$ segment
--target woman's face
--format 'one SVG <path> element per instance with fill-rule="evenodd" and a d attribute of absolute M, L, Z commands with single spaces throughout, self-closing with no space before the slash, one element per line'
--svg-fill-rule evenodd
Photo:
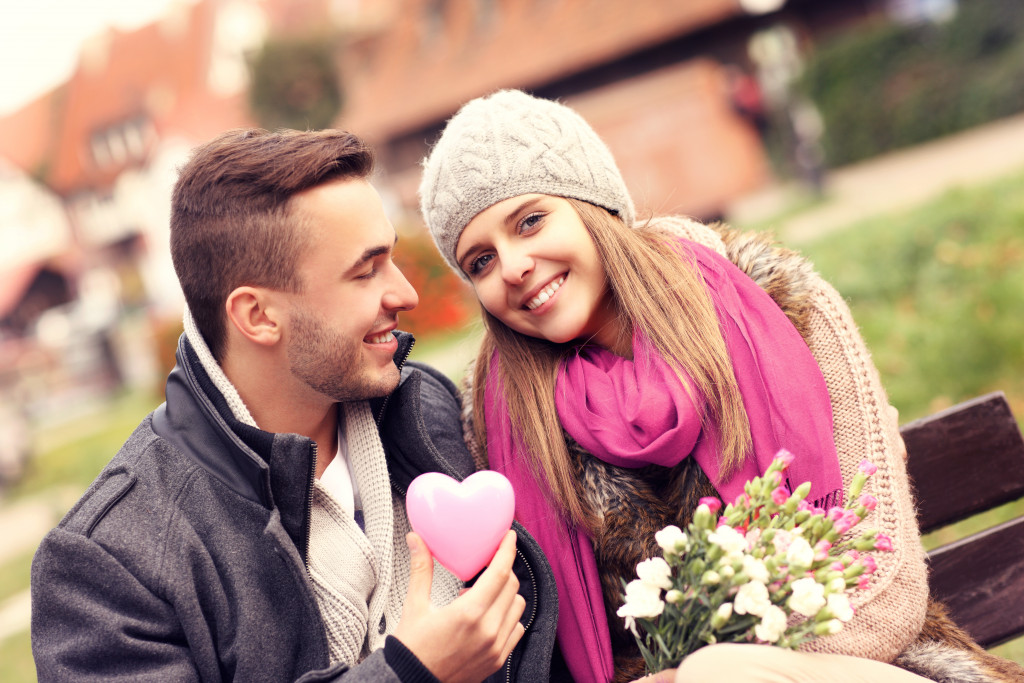
<path fill-rule="evenodd" d="M 563 198 L 538 194 L 527 194 L 501 201 L 476 215 L 465 228 L 456 247 L 456 258 L 460 267 L 468 276 L 483 307 L 510 328 L 526 335 L 560 343 L 576 340 L 588 340 L 609 348 L 617 337 L 618 329 L 604 270 L 592 238 L 573 206 Z"/>

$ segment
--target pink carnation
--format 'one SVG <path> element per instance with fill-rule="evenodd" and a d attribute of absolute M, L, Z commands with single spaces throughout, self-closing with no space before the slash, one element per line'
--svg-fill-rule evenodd
<path fill-rule="evenodd" d="M 785 487 L 779 486 L 772 491 L 771 496 L 773 503 L 780 506 L 786 503 L 789 498 L 790 492 Z"/>
<path fill-rule="evenodd" d="M 858 579 L 857 583 L 857 587 L 862 590 L 866 590 L 870 584 L 870 576 L 866 574 L 862 574 Z"/>
<path fill-rule="evenodd" d="M 877 562 L 872 556 L 866 555 L 859 559 L 865 570 L 865 574 L 871 574 L 877 571 Z"/>
<path fill-rule="evenodd" d="M 804 499 L 798 502 L 797 507 L 797 511 L 804 511 L 813 512 L 813 506 Z"/>
<path fill-rule="evenodd" d="M 846 568 L 842 562 L 837 560 L 830 565 L 830 569 L 840 572 L 843 572 Z"/>
<path fill-rule="evenodd" d="M 875 548 L 880 551 L 890 552 L 893 551 L 893 546 L 892 539 L 888 536 L 884 534 L 877 534 L 875 544 Z"/>
<path fill-rule="evenodd" d="M 822 561 L 828 558 L 828 553 L 832 546 L 832 544 L 825 540 L 821 540 L 814 546 L 815 556 L 815 561 Z"/>
<path fill-rule="evenodd" d="M 781 462 L 782 468 L 785 469 L 791 465 L 795 459 L 795 457 L 792 453 L 785 449 L 781 449 L 775 454 L 775 459 Z"/>
<path fill-rule="evenodd" d="M 864 507 L 869 511 L 873 511 L 876 507 L 878 502 L 876 498 L 869 494 L 863 494 L 858 498 L 858 503 Z"/>
<path fill-rule="evenodd" d="M 712 496 L 700 498 L 699 503 L 707 506 L 712 514 L 716 514 L 721 507 L 721 501 L 717 498 Z"/>
<path fill-rule="evenodd" d="M 827 518 L 831 521 L 836 522 L 842 519 L 845 513 L 845 509 L 838 507 L 833 507 L 828 510 L 827 514 Z"/>
<path fill-rule="evenodd" d="M 851 510 L 846 510 L 840 519 L 839 519 L 834 522 L 834 526 L 838 533 L 844 534 L 848 531 L 860 521 L 860 517 L 856 515 L 856 513 Z"/>
<path fill-rule="evenodd" d="M 874 475 L 877 471 L 877 466 L 873 464 L 867 460 L 863 460 L 859 466 L 859 470 L 864 473 L 868 475 Z"/>

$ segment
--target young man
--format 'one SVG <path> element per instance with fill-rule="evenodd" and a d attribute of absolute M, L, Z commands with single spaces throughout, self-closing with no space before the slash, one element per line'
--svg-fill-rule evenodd
<path fill-rule="evenodd" d="M 189 310 L 163 405 L 147 416 L 79 502 L 41 544 L 32 567 L 32 639 L 39 680 L 478 681 L 492 675 L 519 680 L 545 680 L 549 671 L 557 609 L 550 569 L 526 532 L 509 533 L 490 565 L 468 589 L 434 563 L 423 543 L 408 527 L 403 493 L 414 476 L 434 469 L 462 479 L 474 470 L 462 438 L 456 390 L 446 378 L 428 368 L 405 362 L 413 340 L 397 330 L 398 314 L 417 305 L 416 293 L 391 260 L 397 237 L 368 178 L 373 164 L 371 152 L 348 132 L 232 131 L 198 148 L 182 170 L 172 198 L 171 251 Z"/>

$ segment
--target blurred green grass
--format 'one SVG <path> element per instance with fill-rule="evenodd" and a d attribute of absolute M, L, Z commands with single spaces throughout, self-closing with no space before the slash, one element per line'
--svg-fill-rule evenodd
<path fill-rule="evenodd" d="M 863 221 L 801 247 L 802 251 L 846 299 L 882 377 L 884 386 L 904 423 L 990 391 L 1003 390 L 1019 422 L 1024 418 L 1024 175 L 1015 175 L 982 187 L 952 191 L 934 201 L 908 211 Z M 923 536 L 924 547 L 930 549 L 1024 514 L 1024 499 Z M 999 655 L 1024 664 L 1024 637 L 992 649 Z"/>
<path fill-rule="evenodd" d="M 1024 417 L 1024 175 L 1008 178 L 988 186 L 952 192 L 917 209 L 867 220 L 800 247 L 820 271 L 847 299 L 881 373 L 884 385 L 905 422 L 992 390 L 1004 390 L 1018 418 Z M 91 413 L 37 428 L 35 455 L 24 479 L 6 495 L 8 502 L 61 490 L 54 505 L 63 508 L 75 501 L 66 491 L 81 492 L 128 437 L 141 418 L 161 401 L 158 396 L 137 393 L 118 396 L 108 403 L 97 404 Z M 471 325 L 462 332 L 420 340 L 411 357 L 447 366 L 444 370 L 455 377 L 471 356 L 480 327 Z M 27 631 L 0 641 L 0 680 L 15 683 L 35 680 Z M 991 513 L 924 537 L 928 548 L 997 522 L 1024 515 L 1024 501 L 1017 501 Z M 27 553 L 0 564 L 0 600 L 25 590 L 31 554 Z M 993 650 L 1002 656 L 1024 663 L 1024 639 L 1018 639 Z"/>

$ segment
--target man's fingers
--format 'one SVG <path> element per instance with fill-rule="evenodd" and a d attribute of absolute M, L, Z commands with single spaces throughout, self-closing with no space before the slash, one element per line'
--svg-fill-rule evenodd
<path fill-rule="evenodd" d="M 502 661 L 506 661 L 513 650 L 523 636 L 525 632 L 524 626 L 517 622 L 510 634 L 503 650 Z"/>
<path fill-rule="evenodd" d="M 515 549 L 516 537 L 515 532 L 510 530 L 505 536 L 489 565 L 474 583 L 473 590 L 489 603 L 497 597 L 507 582 L 507 577 L 510 573 L 515 557 Z"/>

